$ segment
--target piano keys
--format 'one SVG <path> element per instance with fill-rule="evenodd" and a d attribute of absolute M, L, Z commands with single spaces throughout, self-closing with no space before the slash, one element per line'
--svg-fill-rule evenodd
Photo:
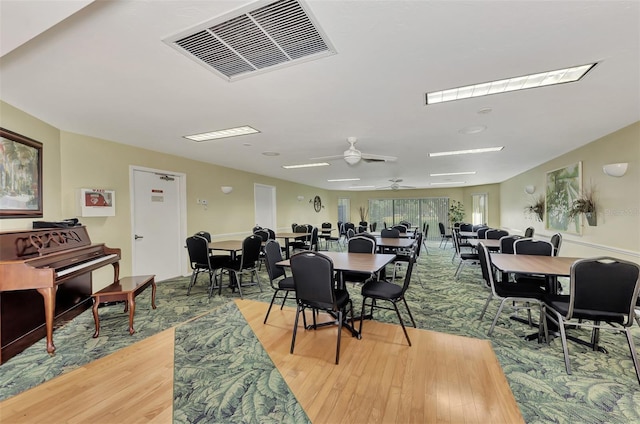
<path fill-rule="evenodd" d="M 53 332 L 54 322 L 71 318 L 90 307 L 92 290 L 91 272 L 108 265 L 112 265 L 114 270 L 114 283 L 119 277 L 119 262 L 122 252 L 117 248 L 110 248 L 102 244 L 92 244 L 85 226 L 62 228 L 57 228 L 0 232 L 0 362 L 6 361 L 8 354 L 16 354 L 15 350 L 25 347 L 23 339 L 28 335 L 45 333 L 47 342 L 47 352 L 54 354 Z"/>

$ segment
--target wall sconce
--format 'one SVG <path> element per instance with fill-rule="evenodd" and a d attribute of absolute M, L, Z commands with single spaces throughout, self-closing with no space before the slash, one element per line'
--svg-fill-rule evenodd
<path fill-rule="evenodd" d="M 534 193 L 536 188 L 535 187 L 534 185 L 526 185 L 524 189 L 525 193 L 529 194 L 533 194 Z"/>
<path fill-rule="evenodd" d="M 603 170 L 604 174 L 614 177 L 622 177 L 626 172 L 628 167 L 628 163 L 615 163 L 611 164 L 607 164 L 603 166 Z"/>
<path fill-rule="evenodd" d="M 300 201 L 304 200 L 304 196 L 300 195 L 298 195 L 297 198 L 298 201 Z"/>
<path fill-rule="evenodd" d="M 229 186 L 221 186 L 221 190 L 224 194 L 228 194 L 232 192 L 233 191 L 233 187 Z"/>

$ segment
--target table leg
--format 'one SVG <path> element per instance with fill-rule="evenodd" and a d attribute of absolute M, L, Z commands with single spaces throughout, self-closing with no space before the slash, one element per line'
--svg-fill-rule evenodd
<path fill-rule="evenodd" d="M 45 313 L 46 331 L 46 346 L 47 351 L 50 355 L 54 355 L 55 351 L 55 347 L 53 341 L 53 326 L 55 311 L 55 303 L 57 288 L 58 287 L 54 286 L 53 287 L 43 288 L 38 288 L 37 290 L 43 297 Z"/>
<path fill-rule="evenodd" d="M 94 297 L 92 310 L 94 319 L 95 327 L 95 331 L 92 337 L 96 339 L 99 335 L 99 327 L 100 329 L 99 318 L 98 309 L 99 303 L 99 299 L 98 297 Z"/>
<path fill-rule="evenodd" d="M 156 295 L 156 285 L 155 281 L 153 281 L 151 282 L 152 286 L 152 291 L 151 304 L 153 309 L 156 309 L 155 299 Z M 221 282 L 220 283 L 221 285 Z"/>
<path fill-rule="evenodd" d="M 135 331 L 133 327 L 133 323 L 135 310 L 135 296 L 133 292 L 129 292 L 131 293 L 128 293 L 128 298 L 127 302 L 129 306 L 129 333 L 132 335 Z"/>

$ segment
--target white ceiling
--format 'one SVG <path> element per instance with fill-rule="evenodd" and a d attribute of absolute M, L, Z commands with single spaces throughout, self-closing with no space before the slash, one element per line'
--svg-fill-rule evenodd
<path fill-rule="evenodd" d="M 163 43 L 163 39 L 249 3 L 245 1 L 96 1 L 20 1 L 0 0 L 1 25 L 0 94 L 2 100 L 63 130 L 328 189 L 346 189 L 353 184 L 383 186 L 392 178 L 402 178 L 404 186 L 429 187 L 431 182 L 464 181 L 468 185 L 500 182 L 640 119 L 640 1 L 309 1 L 305 3 L 337 51 L 335 55 L 228 83 Z M 427 106 L 423 95 L 427 92 L 594 62 L 601 62 L 581 82 Z M 341 154 L 348 146 L 348 136 L 358 137 L 357 148 L 366 153 L 397 156 L 396 163 L 360 163 L 351 167 L 340 159 L 323 168 L 286 170 L 280 165 L 306 163 L 313 157 Z M 257 134 L 201 143 L 189 142 L 182 136 L 248 124 L 261 131 Z M 503 152 L 429 159 L 428 152 L 505 145 Z M 429 177 L 430 173 L 477 171 L 475 175 L 456 177 Z M 328 183 L 327 178 L 361 177 L 358 183 Z M 478 134 L 463 134 L 459 130 L 480 124 L 488 129 Z M 280 152 L 278 157 L 263 156 L 264 151 Z M 16 7 L 20 3 L 37 3 L 37 7 Z M 492 108 L 491 114 L 478 114 L 478 110 Z"/>

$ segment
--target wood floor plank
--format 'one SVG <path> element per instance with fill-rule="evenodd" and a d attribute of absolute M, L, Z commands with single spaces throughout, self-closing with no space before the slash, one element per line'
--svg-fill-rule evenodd
<path fill-rule="evenodd" d="M 371 321 L 365 322 L 362 340 L 351 337 L 347 331 L 343 333 L 339 366 L 334 364 L 335 355 L 336 329 L 326 328 L 317 331 L 299 329 L 294 355 L 289 354 L 289 350 L 295 312 L 293 308 L 273 309 L 266 325 L 261 322 L 268 305 L 248 300 L 235 300 L 238 306 L 311 420 L 315 424 L 342 422 L 458 422 L 474 423 L 499 422 L 511 423 L 524 422 L 489 341 L 408 328 L 413 347 L 409 347 L 400 326 Z"/>
<path fill-rule="evenodd" d="M 174 329 L 169 329 L 93 362 L 55 378 L 27 391 L 0 403 L 1 421 L 8 423 L 38 423 L 45 422 L 88 423 L 104 423 L 125 422 L 130 423 L 171 422 L 173 402 Z"/>

